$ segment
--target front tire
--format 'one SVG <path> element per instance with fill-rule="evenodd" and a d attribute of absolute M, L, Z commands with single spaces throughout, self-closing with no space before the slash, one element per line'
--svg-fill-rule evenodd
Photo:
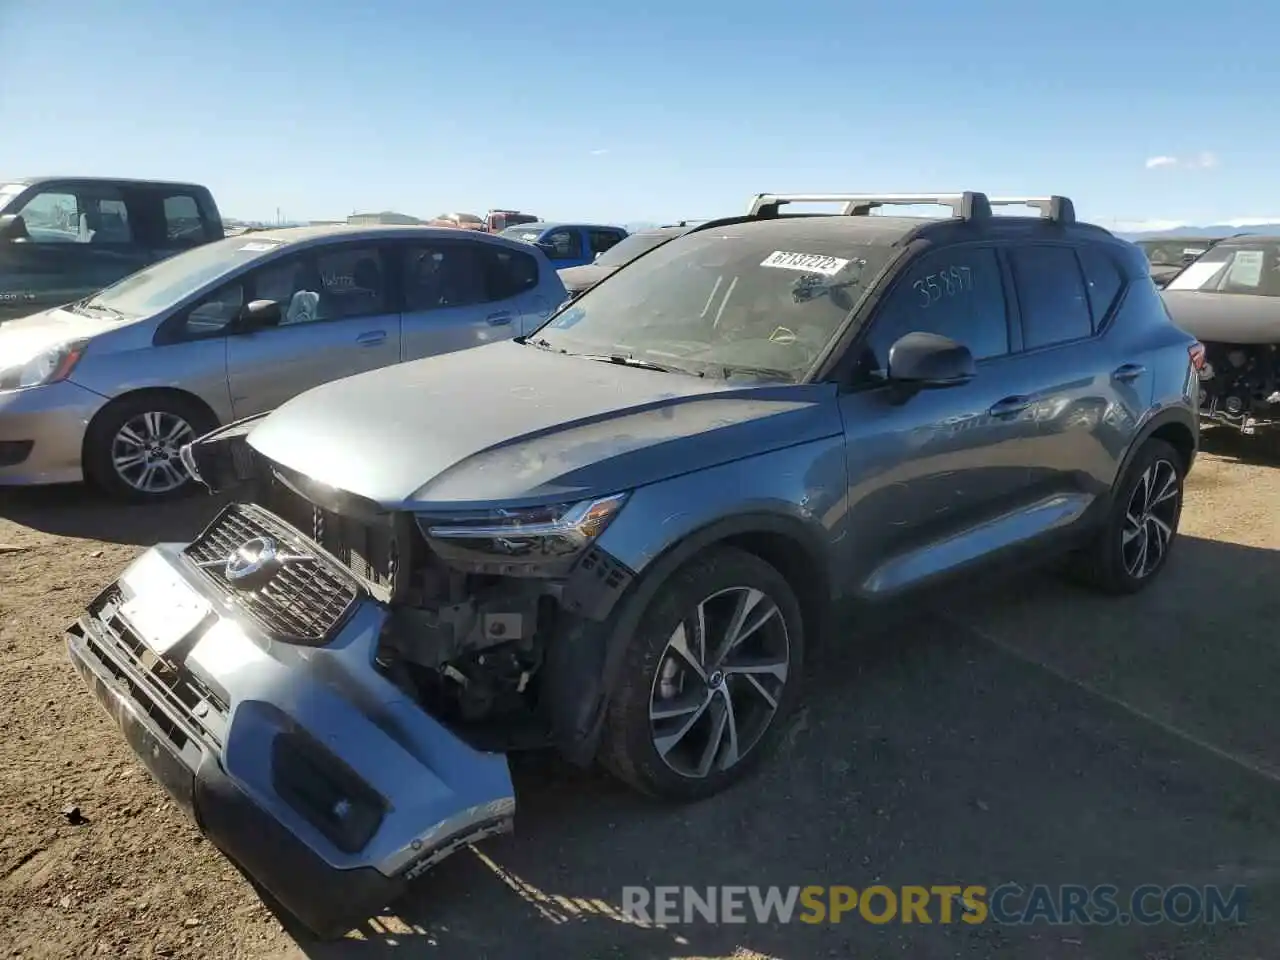
<path fill-rule="evenodd" d="M 1183 502 L 1185 462 L 1178 450 L 1162 440 L 1150 439 L 1139 449 L 1116 491 L 1107 521 L 1095 540 L 1074 559 L 1073 570 L 1077 579 L 1103 592 L 1115 595 L 1134 594 L 1148 586 L 1164 568 L 1176 538 Z"/>
<path fill-rule="evenodd" d="M 217 426 L 212 416 L 196 402 L 178 395 L 161 393 L 142 393 L 122 398 L 105 407 L 91 423 L 86 436 L 84 451 L 84 468 L 87 479 L 113 499 L 136 503 L 157 502 L 185 495 L 194 488 L 194 482 L 178 457 L 181 447 Z"/>
<path fill-rule="evenodd" d="M 793 589 L 778 571 L 759 557 L 733 547 L 714 547 L 677 570 L 651 600 L 625 652 L 622 677 L 608 707 L 600 755 L 601 763 L 618 778 L 646 795 L 690 802 L 719 792 L 746 775 L 765 756 L 799 695 L 804 652 L 803 616 Z"/>

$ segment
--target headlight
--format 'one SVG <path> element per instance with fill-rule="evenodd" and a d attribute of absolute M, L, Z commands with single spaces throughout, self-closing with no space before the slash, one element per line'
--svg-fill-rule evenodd
<path fill-rule="evenodd" d="M 421 530 L 441 558 L 457 567 L 478 572 L 508 575 L 553 576 L 565 572 L 575 559 L 604 531 L 626 502 L 628 494 L 620 493 L 603 498 L 547 506 L 512 508 L 449 516 L 419 516 L 418 521 Z"/>
<path fill-rule="evenodd" d="M 0 390 L 17 390 L 59 382 L 67 378 L 80 360 L 89 342 L 83 340 L 61 345 L 47 350 L 21 363 L 0 368 Z"/>

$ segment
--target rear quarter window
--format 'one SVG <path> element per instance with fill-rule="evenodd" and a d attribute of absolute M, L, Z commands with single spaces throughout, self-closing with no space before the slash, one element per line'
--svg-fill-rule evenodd
<path fill-rule="evenodd" d="M 1087 246 L 1078 248 L 1077 252 L 1084 273 L 1095 333 L 1103 327 L 1124 286 L 1124 279 L 1116 260 L 1105 250 L 1095 246 Z"/>

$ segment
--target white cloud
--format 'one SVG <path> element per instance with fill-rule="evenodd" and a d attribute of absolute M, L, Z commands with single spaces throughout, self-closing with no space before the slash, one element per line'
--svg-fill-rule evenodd
<path fill-rule="evenodd" d="M 1217 167 L 1219 162 L 1216 154 L 1206 151 L 1189 158 L 1182 158 L 1166 155 L 1150 156 L 1145 162 L 1146 169 L 1175 168 L 1190 170 L 1202 170 Z"/>
<path fill-rule="evenodd" d="M 598 148 L 590 151 L 591 156 L 602 156 L 608 154 L 609 152 L 608 148 Z"/>

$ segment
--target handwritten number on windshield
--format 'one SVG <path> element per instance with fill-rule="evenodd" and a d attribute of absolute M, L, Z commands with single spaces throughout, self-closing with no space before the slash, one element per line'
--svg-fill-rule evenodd
<path fill-rule="evenodd" d="M 972 272 L 970 267 L 953 265 L 930 274 L 925 278 L 915 281 L 912 286 L 920 297 L 920 307 L 927 308 L 945 297 L 949 298 L 972 291 Z"/>

